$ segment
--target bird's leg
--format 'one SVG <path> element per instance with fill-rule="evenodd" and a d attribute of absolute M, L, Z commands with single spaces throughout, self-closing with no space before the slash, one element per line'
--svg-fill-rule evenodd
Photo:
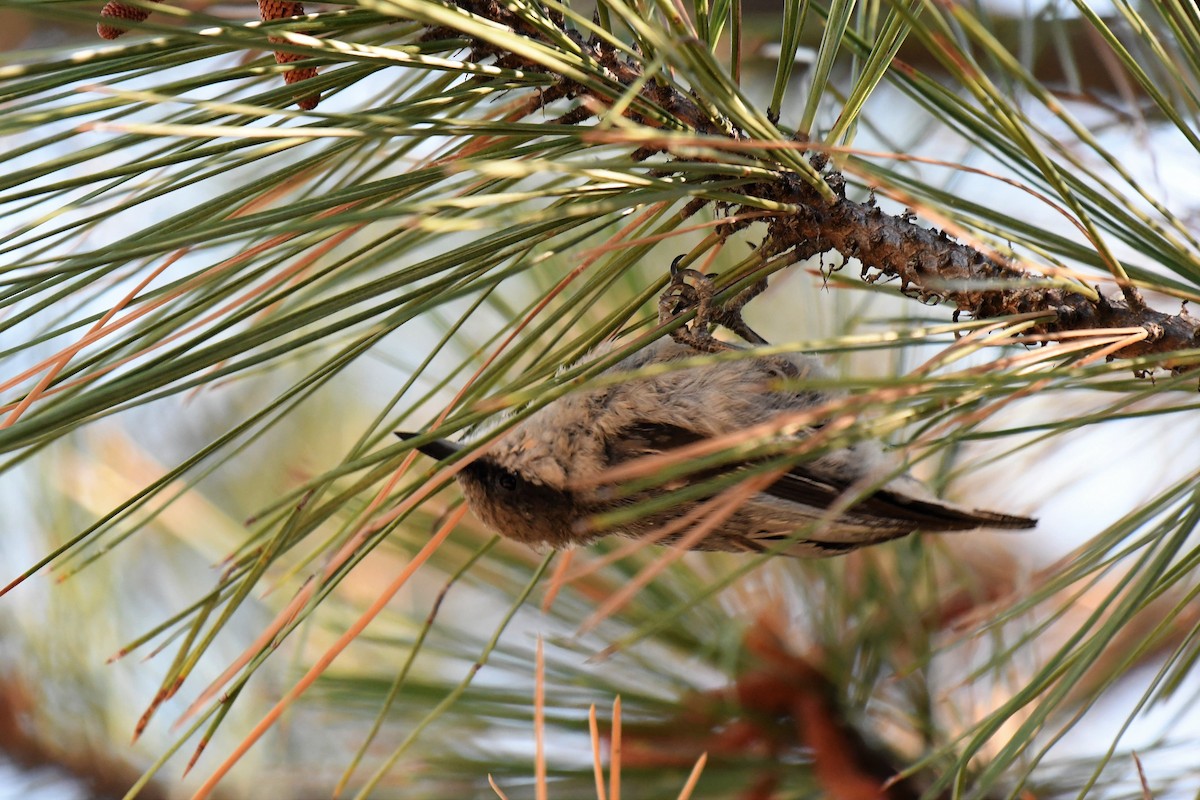
<path fill-rule="evenodd" d="M 713 337 L 711 331 L 712 325 L 721 325 L 751 344 L 760 345 L 768 343 L 742 320 L 741 310 L 748 302 L 763 291 L 768 286 L 765 278 L 744 290 L 724 305 L 713 306 L 714 289 L 712 275 L 707 275 L 696 270 L 680 268 L 677 257 L 671 266 L 671 281 L 659 299 L 659 324 L 665 324 L 694 307 L 697 313 L 691 324 L 680 327 L 671 333 L 674 340 L 703 352 L 721 352 L 734 347 Z M 686 282 L 689 277 L 693 284 Z"/>
<path fill-rule="evenodd" d="M 769 343 L 749 327 L 742 317 L 741 311 L 750 301 L 768 288 L 768 278 L 764 277 L 740 292 L 726 303 L 716 309 L 712 321 L 723 326 L 751 345 L 765 345 Z M 711 276 L 705 276 L 711 284 Z"/>
<path fill-rule="evenodd" d="M 713 311 L 712 306 L 713 289 L 709 278 L 699 271 L 678 267 L 679 257 L 671 265 L 671 281 L 659 299 L 659 324 L 667 324 L 680 315 L 694 308 L 696 312 L 694 320 L 672 331 L 671 336 L 675 341 L 689 346 L 698 351 L 714 353 L 731 349 L 729 345 L 712 336 L 711 329 Z M 689 284 L 686 278 L 693 278 L 695 285 Z"/>

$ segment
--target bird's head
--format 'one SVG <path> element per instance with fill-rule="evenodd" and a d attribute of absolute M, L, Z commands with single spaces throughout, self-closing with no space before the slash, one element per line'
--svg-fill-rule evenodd
<path fill-rule="evenodd" d="M 477 456 L 457 473 L 457 480 L 473 513 L 491 529 L 506 537 L 533 546 L 566 547 L 581 543 L 575 530 L 577 521 L 587 513 L 578 506 L 574 493 L 568 490 L 552 486 L 524 470 L 500 464 L 492 452 L 494 446 Z M 420 452 L 440 461 L 449 458 L 462 450 L 464 446 L 447 440 L 434 440 L 416 447 Z M 398 437 L 408 440 L 421 434 L 397 432 Z"/>

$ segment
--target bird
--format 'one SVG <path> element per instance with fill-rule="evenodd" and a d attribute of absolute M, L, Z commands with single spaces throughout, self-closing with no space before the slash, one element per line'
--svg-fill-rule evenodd
<path fill-rule="evenodd" d="M 587 545 L 606 535 L 646 538 L 697 508 L 707 497 L 692 498 L 604 528 L 594 524 L 599 515 L 661 496 L 687 481 L 709 480 L 764 465 L 763 457 L 708 468 L 660 487 L 644 488 L 626 495 L 605 479 L 606 472 L 631 462 L 790 417 L 798 419 L 836 399 L 840 393 L 827 389 L 831 375 L 818 357 L 800 352 L 759 354 L 748 348 L 736 358 L 704 359 L 706 353 L 742 349 L 731 345 L 713 346 L 692 330 L 677 338 L 661 337 L 600 373 L 608 379 L 556 399 L 498 436 L 456 475 L 472 513 L 496 533 L 537 548 L 565 548 Z M 691 545 L 696 550 L 751 553 L 774 551 L 801 558 L 835 556 L 918 532 L 939 533 L 989 528 L 1026 530 L 1038 524 L 1034 518 L 966 507 L 939 499 L 924 484 L 905 472 L 878 440 L 868 439 L 827 450 L 782 472 Z M 776 443 L 784 449 L 820 432 L 825 420 L 810 419 L 808 424 L 784 425 Z M 445 460 L 464 446 L 444 439 L 421 444 L 417 449 L 432 457 Z M 688 533 L 684 529 L 659 538 L 659 544 L 678 544 Z M 602 345 L 588 358 L 603 358 L 615 345 Z M 397 432 L 405 440 L 421 434 Z"/>

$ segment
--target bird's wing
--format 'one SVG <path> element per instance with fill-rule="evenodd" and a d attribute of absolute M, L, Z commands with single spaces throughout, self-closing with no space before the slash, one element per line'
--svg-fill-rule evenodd
<path fill-rule="evenodd" d="M 1009 528 L 1031 528 L 1037 523 L 1029 518 L 971 509 L 885 487 L 863 498 L 843 513 L 843 522 L 850 522 L 865 529 L 877 528 L 907 533 L 917 530 L 940 532 L 988 527 Z M 813 509 L 815 518 L 819 518 L 821 512 L 842 500 L 846 492 L 855 488 L 851 481 L 815 469 L 813 463 L 800 463 L 762 490 L 762 494 Z M 610 437 L 606 450 L 610 466 L 637 458 L 661 453 L 708 438 L 697 431 L 666 423 L 638 422 L 624 429 L 621 436 Z M 745 460 L 707 469 L 695 476 L 698 481 L 755 465 Z"/>
<path fill-rule="evenodd" d="M 938 532 L 965 530 L 984 527 L 1015 528 L 1031 528 L 1037 521 L 1028 518 L 968 508 L 930 498 L 925 498 L 884 487 L 861 499 L 846 512 L 868 526 L 875 519 L 890 528 L 906 526 L 911 530 Z M 794 467 L 762 492 L 780 499 L 824 509 L 841 499 L 844 493 L 853 488 L 850 483 L 813 473 L 806 463 Z"/>
<path fill-rule="evenodd" d="M 641 421 L 634 423 L 622 429 L 619 434 L 608 438 L 605 445 L 609 467 L 639 458 L 658 454 L 700 441 L 708 437 L 697 431 L 670 424 Z"/>

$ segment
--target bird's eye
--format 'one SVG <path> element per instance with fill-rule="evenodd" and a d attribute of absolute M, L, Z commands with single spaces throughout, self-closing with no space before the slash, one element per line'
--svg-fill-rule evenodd
<path fill-rule="evenodd" d="M 511 491 L 516 489 L 517 483 L 515 476 L 506 472 L 502 472 L 498 477 L 498 483 L 502 489 Z"/>

